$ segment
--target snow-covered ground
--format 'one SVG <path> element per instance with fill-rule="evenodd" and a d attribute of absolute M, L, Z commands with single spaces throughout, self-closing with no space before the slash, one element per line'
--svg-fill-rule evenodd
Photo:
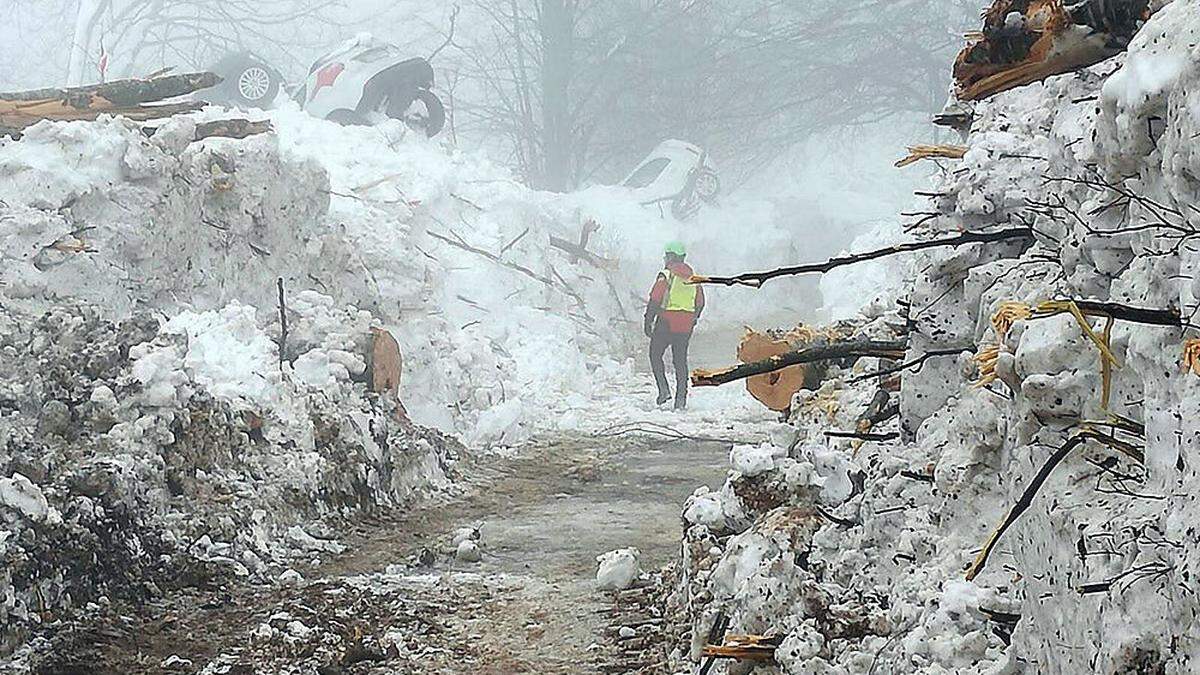
<path fill-rule="evenodd" d="M 397 121 L 369 128 L 343 128 L 286 108 L 269 114 L 273 132 L 248 138 L 193 141 L 196 123 L 228 113 L 213 109 L 167 120 L 152 135 L 125 119 L 36 125 L 20 141 L 0 140 L 0 479 L 1 614 L 7 640 L 46 619 L 30 609 L 39 603 L 58 611 L 101 598 L 114 579 L 150 578 L 196 561 L 259 577 L 277 574 L 286 557 L 331 546 L 341 521 L 359 511 L 395 506 L 451 480 L 468 450 L 427 426 L 456 436 L 474 450 L 518 447 L 537 433 L 629 433 L 618 426 L 642 419 L 686 435 L 719 419 L 722 436 L 762 440 L 768 416 L 742 396 L 705 392 L 685 415 L 653 410 L 640 360 L 642 302 L 660 264 L 663 241 L 690 235 L 698 255 L 728 247 L 741 236 L 716 212 L 686 228 L 608 187 L 565 196 L 531 191 L 482 157 L 419 136 Z M 400 395 L 415 426 L 400 419 L 392 401 L 369 390 L 372 330 L 385 328 L 397 338 L 404 360 Z M 54 556 L 98 556 L 112 539 L 124 542 L 141 562 L 89 570 L 53 566 Z M 576 242 L 589 218 L 601 224 L 587 246 L 597 261 L 578 259 L 550 245 L 551 237 Z M 283 360 L 278 280 L 282 280 L 288 327 Z"/>
<path fill-rule="evenodd" d="M 1149 325 L 1127 317 L 1115 321 L 1109 342 L 1115 359 L 1109 407 L 1104 407 L 1101 354 L 1071 315 L 1020 320 L 1000 335 L 990 321 L 1005 301 L 1096 300 L 1193 316 L 1199 302 L 1195 280 L 1200 165 L 1197 156 L 1200 2 L 1176 0 L 1154 15 L 1121 58 L 978 102 L 964 160 L 949 163 L 924 191 L 932 195 L 921 209 L 940 213 L 913 237 L 1031 225 L 1033 241 L 928 251 L 910 258 L 911 272 L 896 297 L 911 302 L 911 357 L 958 345 L 999 345 L 996 382 L 977 388 L 978 370 L 969 353 L 932 359 L 902 376 L 899 417 L 873 432 L 899 434 L 897 441 L 854 446 L 821 438 L 825 429 L 851 430 L 878 383 L 827 383 L 828 397 L 803 395 L 797 402 L 791 443 L 735 449 L 724 489 L 698 492 L 682 511 L 688 523 L 671 608 L 693 624 L 693 645 L 676 654 L 680 668 L 690 665 L 719 613 L 730 619 L 729 634 L 779 635 L 778 670 L 788 673 L 1181 673 L 1194 671 L 1197 544 L 1191 518 L 1196 490 L 1197 379 L 1180 367 L 1185 341 L 1196 329 Z M 1091 441 L 1066 456 L 971 581 L 965 577 L 986 541 L 1057 449 L 1085 429 L 1107 429 L 1144 453 Z M 884 284 L 870 271 L 854 286 L 856 269 L 824 282 L 870 301 L 869 286 Z M 1112 423 L 1146 427 L 1143 435 L 1112 432 Z M 725 662 L 712 672 L 747 673 L 747 666 Z M 1089 324 L 1100 335 L 1106 321 L 1095 317 Z"/>

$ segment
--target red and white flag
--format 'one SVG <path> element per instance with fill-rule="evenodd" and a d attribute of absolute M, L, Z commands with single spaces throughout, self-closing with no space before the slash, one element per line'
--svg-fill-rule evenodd
<path fill-rule="evenodd" d="M 100 56 L 97 65 L 100 77 L 100 82 L 103 83 L 106 81 L 106 76 L 109 65 L 109 55 L 104 44 L 103 40 L 101 40 L 100 51 Z"/>

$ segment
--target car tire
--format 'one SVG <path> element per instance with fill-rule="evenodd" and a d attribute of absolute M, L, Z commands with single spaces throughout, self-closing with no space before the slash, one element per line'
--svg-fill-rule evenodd
<path fill-rule="evenodd" d="M 424 131 L 429 138 L 433 138 L 444 129 L 447 119 L 446 108 L 438 96 L 428 89 L 420 89 L 416 99 L 424 103 L 428 114 L 424 124 Z"/>
<path fill-rule="evenodd" d="M 239 107 L 268 109 L 272 107 L 283 85 L 282 77 L 278 71 L 265 62 L 252 55 L 244 53 L 235 53 L 223 58 L 210 69 L 223 78 L 223 82 L 215 92 L 216 96 L 211 95 L 207 98 L 213 102 Z"/>
<path fill-rule="evenodd" d="M 705 168 L 700 171 L 696 179 L 694 189 L 696 196 L 708 203 L 715 204 L 719 197 L 721 190 L 720 180 L 717 174 L 709 169 Z"/>

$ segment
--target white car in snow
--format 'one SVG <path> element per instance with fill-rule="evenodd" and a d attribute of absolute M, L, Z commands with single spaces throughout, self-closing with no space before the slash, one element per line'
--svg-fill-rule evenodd
<path fill-rule="evenodd" d="M 637 166 L 621 184 L 625 188 L 629 189 L 643 205 L 655 205 L 670 202 L 672 215 L 681 220 L 689 218 L 697 212 L 702 202 L 716 205 L 720 192 L 720 182 L 715 166 L 709 158 L 707 152 L 695 145 L 684 141 L 671 139 L 663 141 Z"/>
<path fill-rule="evenodd" d="M 399 47 L 366 35 L 361 35 L 343 43 L 314 62 L 302 83 L 287 89 L 298 104 L 310 115 L 342 124 L 372 124 L 388 118 L 401 119 L 432 137 L 441 131 L 446 121 L 446 112 L 440 99 L 433 93 L 434 71 L 427 59 L 407 56 Z M 243 107 L 272 108 L 284 85 L 281 73 L 253 54 L 242 52 L 225 56 L 210 69 L 224 79 L 221 84 L 202 93 L 200 97 L 214 103 Z"/>

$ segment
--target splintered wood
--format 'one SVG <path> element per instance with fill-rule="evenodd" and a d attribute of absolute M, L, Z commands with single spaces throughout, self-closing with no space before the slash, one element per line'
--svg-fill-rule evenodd
<path fill-rule="evenodd" d="M 793 396 L 802 388 L 805 379 L 806 365 L 794 365 L 775 372 L 754 376 L 746 380 L 747 391 L 756 399 L 772 410 L 785 411 L 790 407 Z M 787 340 L 774 339 L 767 335 L 747 329 L 738 347 L 737 358 L 744 363 L 752 363 L 787 353 L 793 349 Z"/>
<path fill-rule="evenodd" d="M 967 151 L 967 147 L 954 145 L 916 145 L 908 147 L 909 155 L 895 163 L 895 167 L 900 168 L 908 166 L 924 159 L 962 159 Z"/>
<path fill-rule="evenodd" d="M 172 99 L 214 86 L 221 80 L 213 73 L 194 73 L 114 82 L 66 89 L 44 89 L 20 92 L 0 93 L 0 135 L 19 137 L 24 129 L 43 120 L 66 121 L 91 121 L 104 114 L 120 116 L 139 121 L 159 119 L 200 109 L 205 104 L 194 102 L 160 103 L 165 100 Z M 236 120 L 203 124 L 196 134 L 200 137 L 225 136 L 240 138 L 267 130 L 269 125 Z"/>
<path fill-rule="evenodd" d="M 996 0 L 985 13 L 982 31 L 968 35 L 968 43 L 956 60 L 953 70 L 958 98 L 965 101 L 981 100 L 1002 92 L 1096 64 L 1125 50 L 1133 36 L 1152 13 L 1150 0 L 1085 0 L 1068 5 L 1060 0 Z"/>
<path fill-rule="evenodd" d="M 369 363 L 373 391 L 394 400 L 397 406 L 397 416 L 406 421 L 408 416 L 400 397 L 400 389 L 403 361 L 399 345 L 390 332 L 380 328 L 372 328 L 373 338 L 371 356 Z"/>
<path fill-rule="evenodd" d="M 775 651 L 783 641 L 783 636 L 731 635 L 725 638 L 724 645 L 706 645 L 701 652 L 704 657 L 764 662 L 774 662 Z"/>

